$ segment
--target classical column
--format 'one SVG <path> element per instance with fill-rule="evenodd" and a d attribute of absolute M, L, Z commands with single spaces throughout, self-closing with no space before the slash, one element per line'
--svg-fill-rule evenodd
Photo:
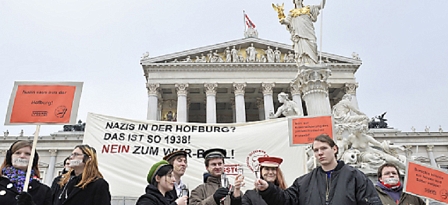
<path fill-rule="evenodd" d="M 157 116 L 157 120 L 160 121 L 162 120 L 162 114 L 163 104 L 163 100 L 161 99 L 159 100 L 158 101 L 158 109 Z"/>
<path fill-rule="evenodd" d="M 4 158 L 6 155 L 7 150 L 0 150 L 0 162 L 3 162 L 4 160 Z"/>
<path fill-rule="evenodd" d="M 244 97 L 245 91 L 246 83 L 235 83 L 233 84 L 235 96 L 235 105 L 236 119 L 236 123 L 246 122 L 245 103 Z"/>
<path fill-rule="evenodd" d="M 187 97 L 187 102 L 186 117 L 186 122 L 189 122 L 189 114 L 191 103 L 191 98 Z"/>
<path fill-rule="evenodd" d="M 57 150 L 55 149 L 51 149 L 50 151 L 49 149 L 50 155 L 50 162 L 47 171 L 45 179 L 45 184 L 51 184 L 53 180 L 54 176 L 55 165 L 56 163 Z"/>
<path fill-rule="evenodd" d="M 300 89 L 298 85 L 293 83 L 290 83 L 290 89 L 292 97 L 292 99 L 298 106 L 301 114 L 298 116 L 304 116 L 304 114 L 302 104 L 301 94 Z"/>
<path fill-rule="evenodd" d="M 265 119 L 269 119 L 269 117 L 271 113 L 274 114 L 275 112 L 273 102 L 273 88 L 275 87 L 275 83 L 262 83 L 262 90 L 264 102 L 264 107 Z"/>
<path fill-rule="evenodd" d="M 155 84 L 147 83 L 146 88 L 147 86 L 148 94 L 148 102 L 147 119 L 150 120 L 157 120 L 158 108 L 158 97 L 160 84 L 156 83 Z"/>
<path fill-rule="evenodd" d="M 175 85 L 177 93 L 178 100 L 177 103 L 177 121 L 180 122 L 187 122 L 187 98 L 188 88 L 188 84 L 178 84 L 176 83 Z"/>
<path fill-rule="evenodd" d="M 264 106 L 263 99 L 259 98 L 257 98 L 257 106 L 259 114 L 259 120 L 261 121 L 266 119 L 265 117 Z"/>
<path fill-rule="evenodd" d="M 204 84 L 206 96 L 206 122 L 209 123 L 216 123 L 216 93 L 218 85 L 217 83 L 206 83 Z"/>
<path fill-rule="evenodd" d="M 316 64 L 310 65 L 302 65 L 299 67 L 299 71 L 293 83 L 298 85 L 303 94 L 303 98 L 306 104 L 308 116 L 331 115 L 330 103 L 328 99 L 328 91 L 329 85 L 327 80 L 331 73 L 331 71 L 326 65 Z"/>
<path fill-rule="evenodd" d="M 235 102 L 235 98 L 230 98 L 230 102 L 232 110 L 232 122 L 236 122 L 236 115 Z"/>
<path fill-rule="evenodd" d="M 346 83 L 345 86 L 345 92 L 346 94 L 350 94 L 352 97 L 351 102 L 354 107 L 355 105 L 355 108 L 359 109 L 358 102 L 356 96 L 356 90 L 358 87 L 358 83 Z"/>
<path fill-rule="evenodd" d="M 438 167 L 436 162 L 435 159 L 433 151 L 434 145 L 427 145 L 427 150 L 431 165 L 431 166 Z"/>

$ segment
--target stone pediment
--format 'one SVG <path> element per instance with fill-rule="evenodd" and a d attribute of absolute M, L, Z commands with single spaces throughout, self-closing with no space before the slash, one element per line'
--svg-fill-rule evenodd
<path fill-rule="evenodd" d="M 234 63 L 265 63 L 269 64 L 286 63 L 294 63 L 293 57 L 294 57 L 292 45 L 256 38 L 245 38 L 217 44 L 188 50 L 160 56 L 154 57 L 150 57 L 148 53 L 144 54 L 141 60 L 141 65 L 153 65 L 157 64 L 159 66 L 164 64 L 171 65 L 174 63 L 186 64 L 187 63 Z M 345 57 L 323 52 L 322 55 L 322 61 L 327 64 L 348 65 L 359 67 L 362 63 L 357 54 L 354 53 L 352 57 Z"/>
<path fill-rule="evenodd" d="M 436 158 L 435 159 L 436 162 L 448 162 L 448 157 L 443 155 L 441 156 L 440 156 Z"/>
<path fill-rule="evenodd" d="M 46 168 L 50 165 L 47 163 L 39 161 L 38 164 L 39 167 L 44 167 Z"/>
<path fill-rule="evenodd" d="M 419 156 L 414 156 L 412 157 L 414 161 L 424 162 L 428 162 L 431 160 L 427 157 Z"/>

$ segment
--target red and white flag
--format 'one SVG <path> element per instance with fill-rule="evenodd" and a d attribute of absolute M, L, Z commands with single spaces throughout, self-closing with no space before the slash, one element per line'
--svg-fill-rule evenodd
<path fill-rule="evenodd" d="M 244 14 L 246 21 L 246 25 L 250 28 L 255 28 L 255 24 L 250 20 L 247 14 Z"/>

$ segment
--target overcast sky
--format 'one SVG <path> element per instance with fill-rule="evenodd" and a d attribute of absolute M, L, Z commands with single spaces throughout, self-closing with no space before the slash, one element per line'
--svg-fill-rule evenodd
<path fill-rule="evenodd" d="M 143 71 L 139 63 L 142 54 L 148 51 L 152 57 L 243 38 L 244 25 L 242 11 L 246 12 L 256 25 L 260 38 L 290 44 L 289 35 L 284 26 L 278 23 L 277 15 L 270 3 L 283 3 L 264 0 L 195 0 L 191 1 L 171 0 L 134 0 L 18 1 L 0 0 L 0 66 L 1 70 L 0 91 L 0 101 L 1 131 L 9 130 L 10 135 L 18 135 L 22 128 L 27 136 L 33 134 L 36 126 L 4 126 L 3 124 L 14 81 L 78 81 L 85 82 L 77 118 L 85 121 L 88 112 L 134 119 L 146 119 L 147 105 L 147 95 Z M 413 0 L 402 1 L 370 0 L 328 0 L 323 13 L 323 52 L 350 57 L 352 52 L 357 52 L 364 63 L 355 75 L 359 86 L 357 93 L 360 110 L 372 117 L 387 111 L 386 117 L 390 126 L 403 131 L 410 131 L 412 126 L 422 132 L 427 125 L 433 131 L 437 131 L 440 125 L 448 131 L 448 90 L 446 61 L 448 52 L 448 15 L 444 14 L 448 5 L 448 1 L 442 0 L 428 2 Z M 54 126 L 45 125 L 40 129 L 43 136 L 62 129 L 62 125 Z M 283 1 L 287 12 L 293 7 L 292 1 Z M 318 0 L 305 0 L 304 4 L 320 4 Z M 317 36 L 320 37 L 320 22 L 316 22 Z"/>

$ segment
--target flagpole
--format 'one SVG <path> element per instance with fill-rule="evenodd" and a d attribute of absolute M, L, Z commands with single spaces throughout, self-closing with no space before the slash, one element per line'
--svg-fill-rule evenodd
<path fill-rule="evenodd" d="M 243 20 L 244 32 L 246 32 L 246 22 L 245 15 L 246 17 L 245 11 L 244 9 L 243 12 Z"/>
<path fill-rule="evenodd" d="M 322 36 L 323 30 L 323 10 L 324 10 L 322 6 L 322 3 L 321 6 L 321 18 L 320 33 L 320 51 L 319 62 L 321 65 L 322 61 L 322 38 L 323 34 Z"/>

